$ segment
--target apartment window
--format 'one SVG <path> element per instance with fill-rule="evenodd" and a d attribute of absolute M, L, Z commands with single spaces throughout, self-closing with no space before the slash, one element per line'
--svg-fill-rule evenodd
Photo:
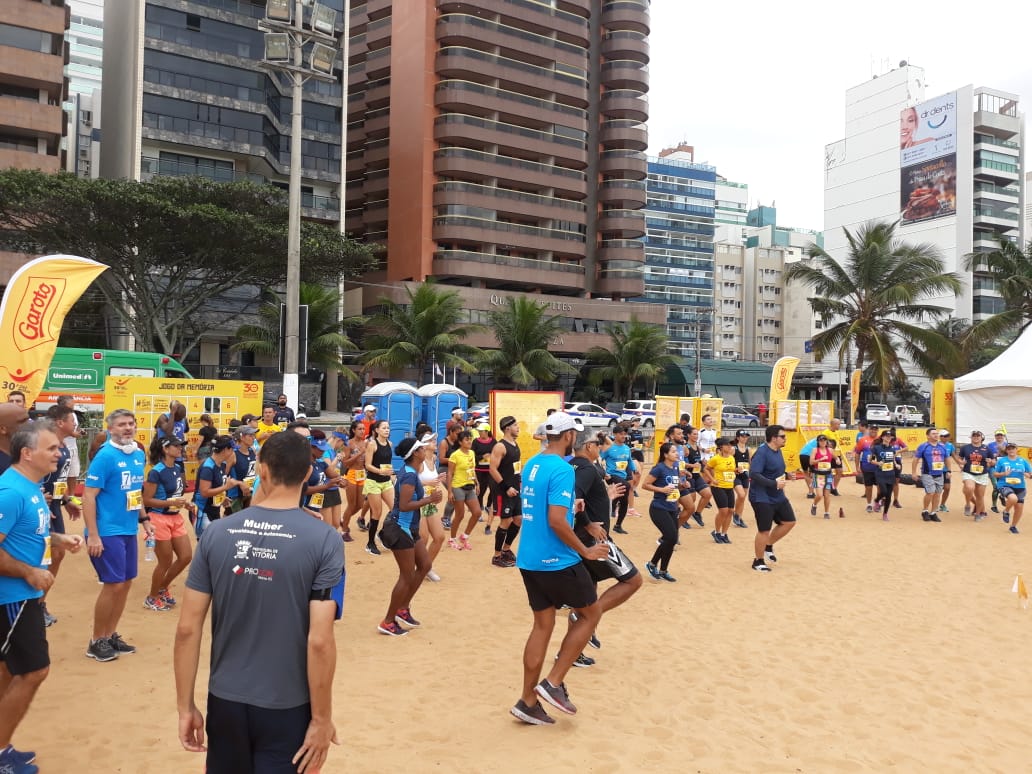
<path fill-rule="evenodd" d="M 85 126 L 91 126 L 92 122 L 92 110 L 81 110 L 80 113 L 80 122 Z"/>
<path fill-rule="evenodd" d="M 90 177 L 91 166 L 90 162 L 86 160 L 78 160 L 77 170 L 79 175 L 85 177 Z"/>
<path fill-rule="evenodd" d="M 186 25 L 187 29 L 200 32 L 201 18 L 198 14 L 186 13 Z"/>

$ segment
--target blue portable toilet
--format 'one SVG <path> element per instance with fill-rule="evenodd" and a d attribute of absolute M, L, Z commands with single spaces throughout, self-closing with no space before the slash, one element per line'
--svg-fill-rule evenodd
<path fill-rule="evenodd" d="M 444 438 L 446 425 L 451 417 L 453 409 L 460 408 L 465 412 L 468 406 L 468 395 L 463 391 L 451 384 L 428 384 L 419 388 L 418 393 L 423 403 L 422 412 L 422 421 L 430 425 L 437 434 L 438 439 Z"/>
<path fill-rule="evenodd" d="M 361 397 L 362 406 L 373 404 L 376 408 L 376 419 L 386 419 L 390 424 L 390 441 L 392 449 L 404 438 L 413 434 L 417 423 L 421 421 L 422 401 L 416 389 L 407 383 L 399 382 L 383 382 L 368 389 Z M 394 467 L 399 467 L 402 462 L 400 458 L 394 457 Z"/>

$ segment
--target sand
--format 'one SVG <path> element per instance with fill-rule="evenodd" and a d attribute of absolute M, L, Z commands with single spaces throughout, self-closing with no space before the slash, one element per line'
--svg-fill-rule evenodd
<path fill-rule="evenodd" d="M 1010 535 L 996 514 L 978 525 L 962 516 L 959 490 L 942 525 L 921 522 L 918 489 L 906 488 L 889 524 L 864 513 L 859 486 L 845 481 L 833 507 L 845 506 L 847 518 L 811 518 L 802 482 L 790 486 L 800 524 L 779 547 L 776 571 L 766 576 L 749 570 L 753 531 L 732 528 L 733 545 L 715 545 L 704 528 L 685 531 L 670 568 L 678 584 L 647 579 L 641 592 L 602 621 L 596 667 L 572 670 L 566 683 L 580 712 L 549 727 L 527 727 L 508 716 L 521 684 L 521 652 L 532 620 L 517 570 L 490 566 L 493 539 L 478 534 L 472 552 L 443 551 L 436 566 L 444 582 L 424 584 L 412 607 L 424 627 L 403 638 L 386 638 L 375 631 L 397 572 L 390 554 L 373 558 L 351 543 L 345 617 L 336 628 L 339 656 L 333 712 L 343 745 L 332 750 L 325 772 L 423 772 L 630 771 L 735 772 L 1029 771 L 1032 766 L 1032 741 L 1023 723 L 1032 716 L 1032 685 L 1024 656 L 1032 611 L 1021 609 L 1011 587 L 1017 571 L 1032 580 L 1032 518 L 1026 535 Z M 119 630 L 140 652 L 102 665 L 84 658 L 97 585 L 83 554 L 67 558 L 48 606 L 60 621 L 49 632 L 53 667 L 14 741 L 22 749 L 37 749 L 41 772 L 202 772 L 203 757 L 183 751 L 177 741 L 171 648 L 177 614 L 143 610 L 144 585 L 138 580 Z M 620 544 L 641 568 L 651 553 L 657 533 L 647 516 L 629 520 Z M 205 696 L 203 666 L 197 696 Z M 554 643 L 566 629 L 561 616 Z"/>

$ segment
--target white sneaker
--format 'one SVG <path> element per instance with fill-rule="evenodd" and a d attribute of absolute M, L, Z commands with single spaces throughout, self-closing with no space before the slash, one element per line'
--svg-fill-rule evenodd
<path fill-rule="evenodd" d="M 765 562 L 771 562 L 776 563 L 777 559 L 773 551 L 765 551 L 764 556 Z"/>
<path fill-rule="evenodd" d="M 427 572 L 426 578 L 431 581 L 436 583 L 441 581 L 441 577 L 432 569 Z"/>

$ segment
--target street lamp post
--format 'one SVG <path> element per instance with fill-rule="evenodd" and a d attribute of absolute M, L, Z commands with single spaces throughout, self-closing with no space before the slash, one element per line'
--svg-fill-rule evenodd
<path fill-rule="evenodd" d="M 259 25 L 265 31 L 265 64 L 275 72 L 283 74 L 291 83 L 292 99 L 288 202 L 288 238 L 284 335 L 281 344 L 283 355 L 283 393 L 287 395 L 288 405 L 296 407 L 298 403 L 300 352 L 300 251 L 303 83 L 310 78 L 331 82 L 336 82 L 333 72 L 337 52 L 336 11 L 320 3 L 309 0 L 267 0 L 266 17 Z M 309 25 L 306 29 L 304 8 L 310 6 Z M 305 47 L 309 49 L 309 67 L 304 66 Z"/>

